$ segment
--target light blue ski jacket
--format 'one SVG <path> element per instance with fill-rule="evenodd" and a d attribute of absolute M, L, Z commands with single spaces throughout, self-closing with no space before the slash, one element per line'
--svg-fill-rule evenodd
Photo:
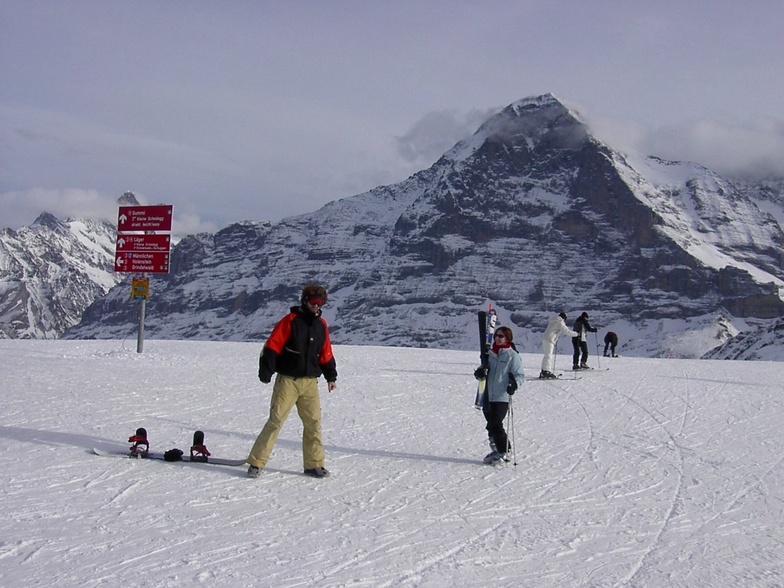
<path fill-rule="evenodd" d="M 509 374 L 513 376 L 518 386 L 518 391 L 522 388 L 525 378 L 523 370 L 522 360 L 518 352 L 510 348 L 500 348 L 497 354 L 491 351 L 488 356 L 489 370 L 486 383 L 486 390 L 488 394 L 488 400 L 491 402 L 509 402 L 509 396 L 506 391 L 509 383 Z"/>

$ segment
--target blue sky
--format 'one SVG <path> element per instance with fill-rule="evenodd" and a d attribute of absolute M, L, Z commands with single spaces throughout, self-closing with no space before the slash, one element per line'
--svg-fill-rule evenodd
<path fill-rule="evenodd" d="M 276 2 L 177 0 L 158 2 L 1 0 L 0 13 L 0 227 L 16 228 L 30 223 L 44 210 L 59 216 L 116 216 L 116 198 L 131 189 L 145 202 L 174 204 L 177 232 L 212 231 L 239 220 L 273 220 L 315 210 L 324 203 L 402 180 L 431 164 L 456 141 L 471 134 L 487 116 L 521 97 L 551 92 L 583 114 L 598 135 L 615 147 L 671 158 L 697 161 L 724 173 L 784 173 L 784 43 L 780 34 L 784 2 L 752 1 L 747 3 L 588 1 L 301 1 Z"/>

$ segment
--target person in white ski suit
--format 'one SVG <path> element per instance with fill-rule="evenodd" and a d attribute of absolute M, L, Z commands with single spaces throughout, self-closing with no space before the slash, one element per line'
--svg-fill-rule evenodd
<path fill-rule="evenodd" d="M 553 374 L 554 362 L 554 352 L 557 341 L 560 335 L 568 335 L 572 337 L 578 336 L 577 332 L 570 329 L 566 324 L 567 316 L 565 312 L 561 313 L 550 318 L 542 338 L 543 352 L 543 357 L 539 379 L 551 379 L 557 377 Z"/>

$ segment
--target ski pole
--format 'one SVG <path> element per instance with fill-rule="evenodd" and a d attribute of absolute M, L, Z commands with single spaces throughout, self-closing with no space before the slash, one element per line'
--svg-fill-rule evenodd
<path fill-rule="evenodd" d="M 597 331 L 594 331 L 595 341 L 596 345 L 597 365 L 599 369 L 601 368 L 600 355 L 598 337 Z"/>
<path fill-rule="evenodd" d="M 513 464 L 516 468 L 517 465 L 516 454 L 516 445 L 515 434 L 514 419 L 513 402 L 513 398 L 511 395 L 509 398 L 509 415 L 507 427 L 511 433 L 512 443 Z"/>

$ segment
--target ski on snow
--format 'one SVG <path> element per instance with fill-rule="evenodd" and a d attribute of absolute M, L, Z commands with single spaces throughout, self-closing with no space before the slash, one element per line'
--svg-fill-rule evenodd
<path fill-rule="evenodd" d="M 229 459 L 213 457 L 204 444 L 204 433 L 200 431 L 195 431 L 189 455 L 176 448 L 162 453 L 149 451 L 146 428 L 138 428 L 135 434 L 128 438 L 128 442 L 134 444 L 126 450 L 104 450 L 93 447 L 93 453 L 98 456 L 137 459 L 149 459 L 173 462 L 187 462 L 231 466 L 241 466 L 246 463 L 246 459 Z"/>
<path fill-rule="evenodd" d="M 483 464 L 498 467 L 506 464 L 510 462 L 511 460 L 505 456 L 501 456 L 500 454 L 495 454 L 491 453 L 486 456 L 483 460 Z"/>
<path fill-rule="evenodd" d="M 564 378 L 565 374 L 559 374 L 554 378 L 541 378 L 537 377 L 537 378 L 526 379 L 526 382 L 543 381 L 543 382 L 552 381 L 573 381 L 580 380 L 581 376 L 574 375 L 570 377 L 565 377 Z"/>
<path fill-rule="evenodd" d="M 597 372 L 608 371 L 610 368 L 597 367 L 599 368 L 582 368 L 558 373 L 555 378 L 539 378 L 527 379 L 526 382 L 535 381 L 555 381 L 559 380 L 564 381 L 571 381 L 580 380 L 582 376 L 576 374 L 582 374 L 588 372 Z"/>

